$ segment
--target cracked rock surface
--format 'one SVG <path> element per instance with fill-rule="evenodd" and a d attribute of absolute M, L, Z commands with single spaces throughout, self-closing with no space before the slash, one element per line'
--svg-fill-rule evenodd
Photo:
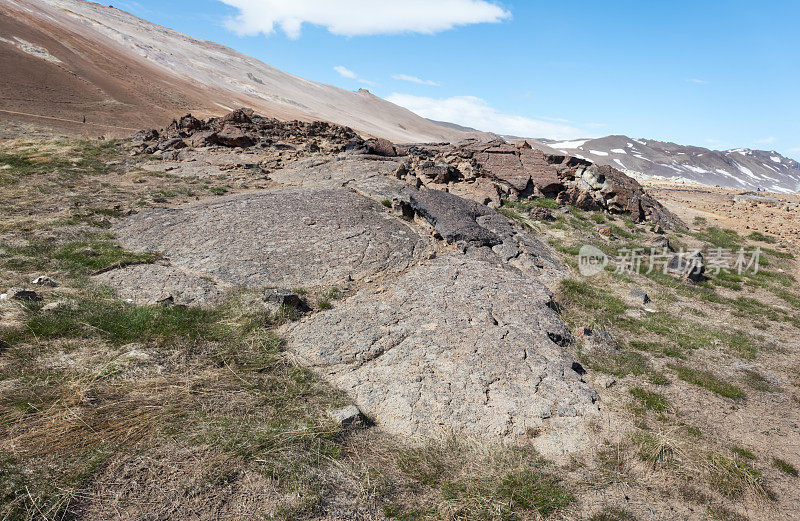
<path fill-rule="evenodd" d="M 409 436 L 437 435 L 451 432 L 477 438 L 497 438 L 523 436 L 537 433 L 534 443 L 547 452 L 563 452 L 575 447 L 582 439 L 586 417 L 597 413 L 596 395 L 573 368 L 573 361 L 560 344 L 569 340 L 569 330 L 550 307 L 551 295 L 547 288 L 514 268 L 496 261 L 480 251 L 464 255 L 452 253 L 415 267 L 378 289 L 364 289 L 332 310 L 313 315 L 285 328 L 291 349 L 299 360 L 351 394 L 361 409 L 389 431 Z"/>
<path fill-rule="evenodd" d="M 355 280 L 374 275 L 398 272 L 408 268 L 421 254 L 427 243 L 411 226 L 393 216 L 379 203 L 346 189 L 336 188 L 286 188 L 207 200 L 175 208 L 154 209 L 140 213 L 122 222 L 114 231 L 123 247 L 136 251 L 159 251 L 177 268 L 208 275 L 225 284 L 254 287 L 327 286 L 351 277 Z"/>

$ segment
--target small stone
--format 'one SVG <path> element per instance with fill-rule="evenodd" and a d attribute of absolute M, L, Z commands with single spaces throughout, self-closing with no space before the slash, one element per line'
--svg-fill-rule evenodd
<path fill-rule="evenodd" d="M 32 284 L 42 286 L 53 287 L 57 287 L 58 285 L 54 280 L 47 276 L 39 276 L 32 280 Z"/>
<path fill-rule="evenodd" d="M 600 226 L 596 229 L 598 233 L 599 234 L 604 236 L 609 237 L 612 235 L 612 230 L 610 226 L 604 225 L 605 226 Z"/>
<path fill-rule="evenodd" d="M 264 297 L 264 302 L 274 302 L 281 306 L 287 306 L 297 308 L 302 307 L 302 298 L 296 293 L 286 289 L 279 289 L 275 288 L 266 290 Z"/>
<path fill-rule="evenodd" d="M 9 299 L 8 298 L 8 294 L 6 293 L 2 293 L 4 294 L 0 294 L 0 301 Z"/>
<path fill-rule="evenodd" d="M 40 296 L 35 292 L 31 290 L 19 289 L 13 289 L 9 291 L 11 299 L 22 301 L 38 301 L 42 300 Z"/>
<path fill-rule="evenodd" d="M 361 423 L 362 419 L 361 411 L 354 405 L 350 405 L 346 407 L 330 410 L 328 412 L 329 417 L 341 427 L 345 427 L 359 423 Z"/>
<path fill-rule="evenodd" d="M 56 301 L 47 304 L 42 307 L 41 311 L 46 313 L 49 312 L 53 312 L 58 311 L 67 307 L 68 307 L 68 303 L 65 301 Z"/>
<path fill-rule="evenodd" d="M 0 353 L 1 353 L 11 348 L 11 345 L 7 343 L 2 340 L 0 340 Z"/>
<path fill-rule="evenodd" d="M 629 292 L 628 296 L 632 299 L 643 304 L 648 304 L 651 300 L 648 294 L 642 290 L 634 288 Z"/>
<path fill-rule="evenodd" d="M 174 304 L 175 300 L 173 296 L 171 295 L 163 295 L 156 299 L 156 303 L 165 306 L 170 306 Z"/>

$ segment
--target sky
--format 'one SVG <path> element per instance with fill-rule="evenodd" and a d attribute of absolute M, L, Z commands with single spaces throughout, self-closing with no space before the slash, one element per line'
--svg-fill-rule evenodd
<path fill-rule="evenodd" d="M 800 17 L 800 0 L 572 0 L 568 1 L 410 0 L 127 0 L 113 4 L 142 18 L 195 37 L 216 41 L 290 73 L 350 90 L 363 88 L 426 117 L 504 134 L 565 139 L 621 134 L 717 149 L 744 148 L 774 150 L 800 161 L 800 39 L 796 25 Z"/>

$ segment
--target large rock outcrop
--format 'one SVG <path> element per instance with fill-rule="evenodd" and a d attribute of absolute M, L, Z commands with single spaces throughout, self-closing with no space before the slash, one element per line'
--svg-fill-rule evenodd
<path fill-rule="evenodd" d="M 346 189 L 312 188 L 285 188 L 202 201 L 176 208 L 147 210 L 131 217 L 114 229 L 123 247 L 136 251 L 148 250 L 161 252 L 174 265 L 182 269 L 210 276 L 228 285 L 257 287 L 270 286 L 290 287 L 331 285 L 349 278 L 356 280 L 378 274 L 390 274 L 405 270 L 422 254 L 428 242 L 412 226 L 394 217 L 379 203 Z"/>
<path fill-rule="evenodd" d="M 481 438 L 531 436 L 548 453 L 573 449 L 581 441 L 588 416 L 598 413 L 595 392 L 583 382 L 564 346 L 571 335 L 551 306 L 551 295 L 545 286 L 478 250 L 465 255 L 450 254 L 411 269 L 379 289 L 365 289 L 332 310 L 316 314 L 286 328 L 291 348 L 300 360 L 352 395 L 358 405 L 389 431 L 415 437 L 451 433 Z"/>
<path fill-rule="evenodd" d="M 404 148 L 409 158 L 398 171 L 398 176 L 416 185 L 421 184 L 458 193 L 484 204 L 499 204 L 502 199 L 516 200 L 528 197 L 544 197 L 557 198 L 560 203 L 574 205 L 587 210 L 603 210 L 615 213 L 629 213 L 635 222 L 648 221 L 666 228 L 685 227 L 681 220 L 648 194 L 636 180 L 617 170 L 607 166 L 599 166 L 572 156 L 548 154 L 528 147 L 520 147 L 501 141 L 485 143 L 470 141 L 456 145 L 414 146 Z"/>

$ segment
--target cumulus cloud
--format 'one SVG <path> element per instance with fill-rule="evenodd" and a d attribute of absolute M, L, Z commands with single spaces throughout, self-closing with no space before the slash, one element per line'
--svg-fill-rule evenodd
<path fill-rule="evenodd" d="M 711 83 L 708 81 L 696 78 L 691 78 L 686 80 L 688 82 L 700 85 L 705 85 Z"/>
<path fill-rule="evenodd" d="M 422 85 L 435 86 L 440 86 L 440 83 L 434 81 L 426 80 L 419 78 L 419 77 L 402 74 L 396 74 L 391 76 L 392 78 L 398 80 L 410 82 Z"/>
<path fill-rule="evenodd" d="M 269 35 L 278 27 L 291 38 L 299 38 L 304 23 L 325 27 L 333 34 L 348 36 L 407 33 L 418 33 L 431 34 L 451 29 L 457 26 L 481 23 L 496 23 L 511 17 L 510 13 L 494 3 L 484 0 L 386 0 L 378 2 L 371 0 L 338 0 L 334 2 L 329 0 L 218 0 L 237 9 L 238 13 L 226 23 L 228 27 L 240 34 L 253 35 L 260 33 Z"/>
<path fill-rule="evenodd" d="M 451 122 L 485 131 L 489 131 L 501 134 L 533 138 L 572 139 L 584 137 L 590 137 L 590 133 L 572 126 L 559 123 L 499 112 L 484 100 L 473 96 L 461 96 L 439 99 L 394 93 L 386 99 L 391 102 L 404 107 L 421 116 L 434 120 Z"/>

